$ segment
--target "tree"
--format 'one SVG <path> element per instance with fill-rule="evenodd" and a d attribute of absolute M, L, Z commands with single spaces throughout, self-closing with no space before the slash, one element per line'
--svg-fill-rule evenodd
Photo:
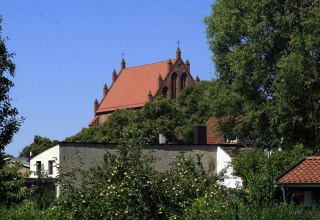
<path fill-rule="evenodd" d="M 304 148 L 300 145 L 296 145 L 291 149 L 279 151 L 272 152 L 272 154 L 268 156 L 265 152 L 259 149 L 248 149 L 245 151 L 241 152 L 238 159 L 232 162 L 234 170 L 236 176 L 240 176 L 243 181 L 243 190 L 247 194 L 246 198 L 248 203 L 252 204 L 261 205 L 266 205 L 280 200 L 281 196 L 280 189 L 274 187 L 273 183 L 275 178 L 285 171 L 291 166 L 296 163 L 300 160 L 305 156 L 311 156 L 314 152 L 310 149 Z"/>
<path fill-rule="evenodd" d="M 181 142 L 186 143 L 194 143 L 194 126 L 199 125 L 205 125 L 207 120 L 213 115 L 210 104 L 212 98 L 214 98 L 214 94 L 211 94 L 211 87 L 215 86 L 215 81 L 211 82 L 203 81 L 202 82 L 196 83 L 188 86 L 181 92 L 177 98 L 178 109 L 179 109 L 181 121 L 175 129 L 176 135 Z"/>
<path fill-rule="evenodd" d="M 108 119 L 108 121 L 104 123 L 99 125 L 95 125 L 88 128 L 84 128 L 78 133 L 70 137 L 66 138 L 65 142 L 66 141 L 79 141 L 88 142 L 105 143 L 109 142 L 114 143 L 118 143 L 119 139 L 122 135 L 124 129 L 135 121 L 137 116 L 137 112 L 133 110 L 122 109 L 124 110 L 118 110 L 113 112 Z"/>
<path fill-rule="evenodd" d="M 2 156 L 2 152 L 5 146 L 11 142 L 14 134 L 18 131 L 21 124 L 23 120 L 22 118 L 17 118 L 18 112 L 16 108 L 11 106 L 11 98 L 9 97 L 9 93 L 10 89 L 14 86 L 13 82 L 8 77 L 14 77 L 15 68 L 15 64 L 13 63 L 12 58 L 14 54 L 8 52 L 5 43 L 6 39 L 2 37 L 2 27 L 1 25 L 2 21 L 2 17 L 0 17 L 0 169 L 4 165 Z"/>
<path fill-rule="evenodd" d="M 10 164 L 10 162 L 6 162 L 4 166 L 0 170 L 0 196 L 1 194 L 0 206 L 7 206 L 9 207 L 13 205 L 21 203 L 26 197 L 30 195 L 30 189 L 29 189 L 25 186 L 23 186 L 25 179 L 29 174 L 28 173 L 22 174 L 20 172 L 21 167 L 22 169 L 22 165 L 21 163 L 17 163 L 14 165 Z"/>
<path fill-rule="evenodd" d="M 25 156 L 30 154 L 30 152 L 32 152 L 32 156 L 34 156 L 58 143 L 58 141 L 56 140 L 51 140 L 45 137 L 40 137 L 42 136 L 35 135 L 33 143 L 23 148 L 21 154 L 20 152 L 20 156 Z"/>
<path fill-rule="evenodd" d="M 231 94 L 234 99 L 229 103 L 230 99 L 221 102 L 218 112 L 233 119 L 238 118 L 238 122 L 234 129 L 238 135 L 244 139 L 249 138 L 258 139 L 263 146 L 292 146 L 296 143 L 301 143 L 308 146 L 317 146 L 320 142 L 320 69 L 319 61 L 320 55 L 320 41 L 319 37 L 320 29 L 320 2 L 311 0 L 295 1 L 287 1 L 265 0 L 259 1 L 239 0 L 218 0 L 212 7 L 212 14 L 205 19 L 210 47 L 214 54 L 213 58 L 219 78 L 224 91 Z M 226 106 L 228 111 L 223 111 Z"/>

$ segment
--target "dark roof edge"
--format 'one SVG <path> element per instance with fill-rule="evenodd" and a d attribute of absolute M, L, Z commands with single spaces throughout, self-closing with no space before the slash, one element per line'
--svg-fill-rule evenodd
<path fill-rule="evenodd" d="M 320 182 L 289 182 L 285 183 L 281 182 L 275 182 L 272 184 L 277 185 L 302 185 L 306 184 L 311 185 L 320 185 Z"/>

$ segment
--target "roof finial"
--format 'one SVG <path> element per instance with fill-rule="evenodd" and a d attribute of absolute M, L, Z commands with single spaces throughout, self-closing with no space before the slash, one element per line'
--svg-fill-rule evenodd
<path fill-rule="evenodd" d="M 126 55 L 122 52 L 121 54 L 122 58 L 123 59 L 124 59 L 124 55 Z"/>
<path fill-rule="evenodd" d="M 176 43 L 177 43 L 179 49 L 180 42 L 179 39 Z"/>
<path fill-rule="evenodd" d="M 178 43 L 178 47 L 176 51 L 176 59 L 180 59 L 181 57 L 181 51 L 179 47 L 180 42 L 178 40 L 177 45 Z"/>

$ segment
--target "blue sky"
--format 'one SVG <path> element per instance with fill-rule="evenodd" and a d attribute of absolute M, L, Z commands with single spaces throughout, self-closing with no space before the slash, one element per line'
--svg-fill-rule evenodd
<path fill-rule="evenodd" d="M 13 142 L 6 147 L 5 151 L 16 156 L 23 147 L 32 143 L 34 136 L 38 135 L 61 141 L 78 132 L 89 123 L 93 116 L 93 103 L 95 98 L 101 99 L 103 84 L 111 85 L 111 74 L 114 68 L 119 71 L 122 51 L 124 53 L 127 67 L 156 62 L 174 58 L 179 39 L 183 59 L 189 59 L 191 66 L 191 72 L 194 77 L 198 75 L 202 80 L 211 80 L 215 75 L 214 66 L 211 60 L 212 53 L 207 43 L 203 18 L 211 13 L 210 0 L 164 0 L 160 1 L 104 0 L 35 1 L 27 0 L 0 0 L 0 13 L 3 19 L 2 27 L 3 31 L 2 35 L 8 37 L 7 46 L 10 52 L 15 52 L 16 75 L 13 79 L 15 86 L 11 91 L 12 104 L 18 108 L 20 115 L 27 118 L 14 138 Z"/>

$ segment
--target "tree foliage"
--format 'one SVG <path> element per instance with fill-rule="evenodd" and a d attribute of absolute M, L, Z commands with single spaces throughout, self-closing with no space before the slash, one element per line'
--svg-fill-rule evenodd
<path fill-rule="evenodd" d="M 250 138 L 258 139 L 265 146 L 291 146 L 296 143 L 302 143 L 308 146 L 319 146 L 320 110 L 320 67 L 319 63 L 320 47 L 319 33 L 320 29 L 320 2 L 311 0 L 295 1 L 287 1 L 265 0 L 261 1 L 237 0 L 218 0 L 212 7 L 212 14 L 205 19 L 210 47 L 214 54 L 213 58 L 223 90 L 233 98 L 220 101 L 220 105 L 216 105 L 221 115 L 236 118 L 242 118 L 234 129 L 243 139 Z"/>
<path fill-rule="evenodd" d="M 30 196 L 30 191 L 27 187 L 23 186 L 24 180 L 25 182 L 25 177 L 27 177 L 28 173 L 23 174 L 19 172 L 22 167 L 22 164 L 16 163 L 18 164 L 10 164 L 10 162 L 6 162 L 4 166 L 0 171 L 0 196 L 1 194 L 0 206 L 6 206 L 10 207 L 10 206 L 18 204 L 24 201 L 29 194 Z"/>
<path fill-rule="evenodd" d="M 5 46 L 6 39 L 2 37 L 2 25 L 1 27 L 2 19 L 0 15 L 0 153 L 3 151 L 5 146 L 10 143 L 14 134 L 18 131 L 19 127 L 22 122 L 22 119 L 17 118 L 18 112 L 16 108 L 11 106 L 11 98 L 9 97 L 9 93 L 10 89 L 15 85 L 13 83 L 10 79 L 10 77 L 14 77 L 15 65 L 12 60 L 14 54 L 9 52 L 8 51 L 6 45 Z M 3 163 L 3 159 L 4 158 L 0 157 L 0 170 Z"/>
<path fill-rule="evenodd" d="M 159 97 L 148 103 L 142 108 L 138 110 L 117 110 L 111 114 L 106 123 L 88 128 L 84 128 L 77 134 L 67 138 L 66 141 L 102 142 L 107 142 L 118 143 L 119 139 L 123 138 L 125 132 L 128 138 L 137 137 L 144 138 L 149 143 L 158 143 L 158 137 L 159 133 L 164 132 L 166 135 L 167 141 L 173 143 L 193 143 L 193 126 L 198 125 L 204 125 L 207 119 L 212 115 L 210 101 L 208 101 L 214 97 L 211 94 L 212 89 L 210 88 L 215 86 L 215 82 L 201 82 L 196 84 L 190 85 L 181 92 L 176 100 L 166 99 L 162 97 Z"/>
<path fill-rule="evenodd" d="M 57 206 L 65 209 L 67 213 L 72 213 L 74 218 L 83 219 L 168 219 L 181 218 L 186 209 L 191 206 L 195 198 L 201 197 L 208 191 L 209 187 L 216 185 L 216 176 L 202 169 L 201 163 L 195 158 L 186 159 L 183 155 L 179 156 L 173 164 L 171 164 L 171 169 L 164 173 L 160 173 L 154 170 L 152 164 L 155 159 L 149 154 L 141 154 L 141 146 L 145 145 L 138 139 L 130 140 L 125 139 L 118 147 L 117 155 L 107 154 L 103 165 L 94 167 L 87 172 L 83 172 L 80 180 L 81 184 L 74 184 L 75 179 L 69 177 L 71 175 L 62 176 L 63 195 L 58 201 Z"/>
<path fill-rule="evenodd" d="M 176 137 L 183 143 L 194 143 L 194 126 L 201 125 L 205 125 L 207 120 L 212 116 L 212 113 L 210 103 L 215 99 L 215 95 L 211 93 L 212 89 L 215 85 L 215 81 L 211 82 L 206 81 L 202 81 L 188 86 L 182 91 L 177 98 L 177 103 L 180 114 L 181 122 L 175 129 Z"/>
<path fill-rule="evenodd" d="M 30 154 L 30 152 L 32 152 L 32 156 L 34 156 L 47 149 L 51 147 L 57 143 L 59 141 L 55 140 L 50 140 L 49 138 L 38 136 L 40 135 L 36 135 L 34 138 L 34 139 L 33 143 L 23 148 L 20 154 L 20 156 L 25 156 Z"/>
<path fill-rule="evenodd" d="M 313 154 L 312 150 L 304 148 L 300 144 L 291 149 L 282 151 L 276 150 L 269 155 L 265 152 L 259 149 L 249 149 L 241 153 L 238 159 L 233 161 L 234 174 L 241 177 L 243 181 L 243 189 L 246 195 L 246 201 L 250 204 L 261 206 L 276 202 L 281 198 L 280 194 L 279 189 L 274 187 L 273 183 L 275 178 L 285 171 L 287 169 L 300 160 L 305 156 L 309 156 Z"/>

